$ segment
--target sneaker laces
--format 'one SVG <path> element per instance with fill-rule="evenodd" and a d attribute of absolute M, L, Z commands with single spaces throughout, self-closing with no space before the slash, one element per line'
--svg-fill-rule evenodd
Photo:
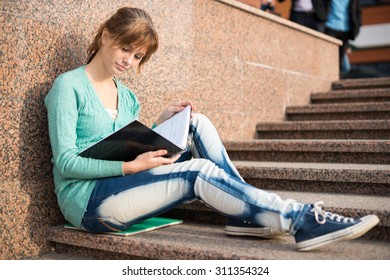
<path fill-rule="evenodd" d="M 338 222 L 343 222 L 345 223 L 352 222 L 353 224 L 354 220 L 355 219 L 346 217 L 340 215 L 329 212 L 324 211 L 322 208 L 324 204 L 324 202 L 322 201 L 320 201 L 313 204 L 313 209 L 312 207 L 311 212 L 314 212 L 315 217 L 316 221 L 320 224 L 324 224 L 326 223 L 326 219 L 328 218 L 331 220 L 335 220 Z"/>

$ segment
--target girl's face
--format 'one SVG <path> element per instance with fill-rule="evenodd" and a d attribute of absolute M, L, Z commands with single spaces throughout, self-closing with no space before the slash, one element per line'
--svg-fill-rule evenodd
<path fill-rule="evenodd" d="M 135 47 L 131 45 L 119 47 L 117 46 L 112 46 L 113 39 L 107 39 L 102 47 L 103 56 L 103 60 L 106 68 L 113 76 L 125 74 L 127 72 L 132 68 L 137 68 L 139 64 L 145 55 L 146 51 L 146 47 Z"/>

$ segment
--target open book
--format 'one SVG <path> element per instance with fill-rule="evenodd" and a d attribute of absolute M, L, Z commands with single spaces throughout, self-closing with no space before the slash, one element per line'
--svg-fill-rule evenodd
<path fill-rule="evenodd" d="M 183 223 L 183 220 L 159 217 L 154 217 L 150 218 L 135 224 L 131 226 L 127 229 L 122 231 L 116 232 L 107 232 L 106 234 L 118 235 L 125 236 L 133 235 L 145 232 L 147 232 L 155 230 L 166 227 L 177 225 Z M 69 229 L 82 230 L 78 228 L 77 228 L 70 224 L 65 224 L 64 227 Z"/>
<path fill-rule="evenodd" d="M 122 161 L 129 161 L 133 160 L 140 154 L 150 151 L 154 151 L 164 149 L 168 151 L 167 158 L 183 152 L 186 148 L 190 119 L 191 107 L 187 106 L 184 110 L 176 114 L 152 130 L 137 120 L 133 121 L 127 125 L 88 148 L 80 152 L 79 155 L 85 157 L 98 159 Z"/>

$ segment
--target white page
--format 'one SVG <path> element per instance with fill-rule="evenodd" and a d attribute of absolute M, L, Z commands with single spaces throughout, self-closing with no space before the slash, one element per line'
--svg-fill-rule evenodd
<path fill-rule="evenodd" d="M 192 107 L 188 106 L 180 112 L 176 114 L 153 129 L 154 131 L 158 133 L 162 136 L 169 140 L 177 146 L 184 149 L 186 148 L 187 139 L 189 127 L 191 108 Z"/>

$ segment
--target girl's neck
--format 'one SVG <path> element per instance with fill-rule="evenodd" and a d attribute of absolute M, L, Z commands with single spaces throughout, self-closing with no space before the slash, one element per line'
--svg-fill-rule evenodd
<path fill-rule="evenodd" d="M 85 66 L 85 72 L 93 87 L 95 91 L 103 106 L 103 107 L 114 110 L 118 108 L 118 90 L 115 81 L 113 80 L 113 76 L 110 72 L 105 69 L 103 62 L 96 57 L 89 63 Z"/>
<path fill-rule="evenodd" d="M 94 83 L 101 84 L 112 83 L 113 75 L 107 71 L 103 63 L 99 58 L 98 56 L 95 56 L 90 63 L 86 65 L 85 70 L 90 80 Z"/>

